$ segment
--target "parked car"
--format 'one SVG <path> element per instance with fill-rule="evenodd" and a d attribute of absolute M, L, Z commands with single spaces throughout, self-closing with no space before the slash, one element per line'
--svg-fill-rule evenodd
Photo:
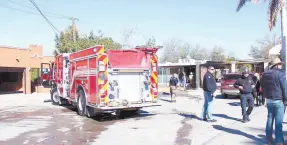
<path fill-rule="evenodd" d="M 236 88 L 234 88 L 234 84 L 237 80 L 238 79 L 242 76 L 241 75 L 240 73 L 229 73 L 224 75 L 221 81 L 221 93 L 224 98 L 228 98 L 229 95 L 233 95 L 237 96 L 240 95 L 240 91 Z"/>

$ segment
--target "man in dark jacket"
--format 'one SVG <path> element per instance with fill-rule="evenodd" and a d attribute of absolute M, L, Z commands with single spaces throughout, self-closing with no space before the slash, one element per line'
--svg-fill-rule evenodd
<path fill-rule="evenodd" d="M 241 106 L 243 118 L 242 122 L 245 123 L 249 121 L 250 121 L 250 119 L 249 117 L 253 109 L 254 105 L 254 99 L 252 93 L 255 86 L 255 84 L 253 80 L 249 77 L 249 73 L 248 68 L 243 68 L 242 73 L 242 77 L 237 80 L 234 84 L 234 87 L 239 89 L 240 91 L 241 96 L 240 97 Z M 246 105 L 248 102 L 248 108 L 246 112 Z"/>
<path fill-rule="evenodd" d="M 258 97 L 259 94 L 257 89 L 256 86 L 259 86 L 257 85 L 259 82 L 258 78 L 259 79 L 257 76 L 257 73 L 254 73 L 253 77 L 252 75 L 251 77 L 254 83 L 255 83 L 255 88 L 254 86 L 252 94 L 254 99 L 255 99 L 256 105 L 257 106 L 261 105 L 260 104 L 259 95 Z"/>
<path fill-rule="evenodd" d="M 269 144 L 272 144 L 273 124 L 275 118 L 275 141 L 276 145 L 283 145 L 284 142 L 282 130 L 282 124 L 284 116 L 285 108 L 284 103 L 286 102 L 287 98 L 286 78 L 285 74 L 282 70 L 282 64 L 283 64 L 279 58 L 274 58 L 270 63 L 270 67 L 271 69 L 263 73 L 261 80 L 262 94 L 264 98 L 266 98 L 267 107 L 268 111 L 266 127 L 266 137 Z"/>
<path fill-rule="evenodd" d="M 176 78 L 176 74 L 172 74 L 174 75 L 170 78 L 169 84 L 170 88 L 171 102 L 175 102 L 175 95 L 174 91 L 176 88 L 178 84 L 178 79 Z"/>
<path fill-rule="evenodd" d="M 215 70 L 213 66 L 209 66 L 208 69 L 208 70 L 205 74 L 203 80 L 204 99 L 204 103 L 202 115 L 202 119 L 205 121 L 210 122 L 216 122 L 216 120 L 212 118 L 212 114 L 211 110 L 212 110 L 211 106 L 213 102 L 214 98 L 213 92 L 214 93 L 216 91 L 217 87 L 214 75 L 213 74 Z"/>

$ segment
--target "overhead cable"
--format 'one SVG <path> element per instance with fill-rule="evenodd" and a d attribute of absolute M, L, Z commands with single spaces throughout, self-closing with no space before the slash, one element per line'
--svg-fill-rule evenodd
<path fill-rule="evenodd" d="M 42 12 L 34 1 L 35 0 L 30 0 L 30 1 L 35 7 L 44 18 L 52 28 L 54 31 L 56 30 L 59 34 L 60 32 L 49 20 Z M 55 32 L 55 33 L 56 33 L 57 32 Z"/>

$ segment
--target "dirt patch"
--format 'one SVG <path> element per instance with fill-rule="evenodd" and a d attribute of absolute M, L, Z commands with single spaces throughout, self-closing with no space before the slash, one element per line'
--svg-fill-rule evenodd
<path fill-rule="evenodd" d="M 192 125 L 187 123 L 187 121 L 192 120 L 189 118 L 184 118 L 181 122 L 182 126 L 177 132 L 177 137 L 175 141 L 175 145 L 190 145 L 192 140 L 187 137 L 189 136 L 192 129 L 193 128 Z"/>

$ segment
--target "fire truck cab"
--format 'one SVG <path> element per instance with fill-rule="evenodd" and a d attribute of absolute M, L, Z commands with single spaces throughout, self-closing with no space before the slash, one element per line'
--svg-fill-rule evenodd
<path fill-rule="evenodd" d="M 52 78 L 53 80 L 53 87 L 51 90 L 51 99 L 54 104 L 59 104 L 59 105 L 68 103 L 77 107 L 79 115 L 91 117 L 104 112 L 108 112 L 109 113 L 130 110 L 137 110 L 144 107 L 159 106 L 161 105 L 157 103 L 158 97 L 157 93 L 158 89 L 157 58 L 156 53 L 159 48 L 136 48 L 128 50 L 109 50 L 105 51 L 103 46 L 100 45 L 72 53 L 64 53 L 57 56 L 53 66 Z"/>

